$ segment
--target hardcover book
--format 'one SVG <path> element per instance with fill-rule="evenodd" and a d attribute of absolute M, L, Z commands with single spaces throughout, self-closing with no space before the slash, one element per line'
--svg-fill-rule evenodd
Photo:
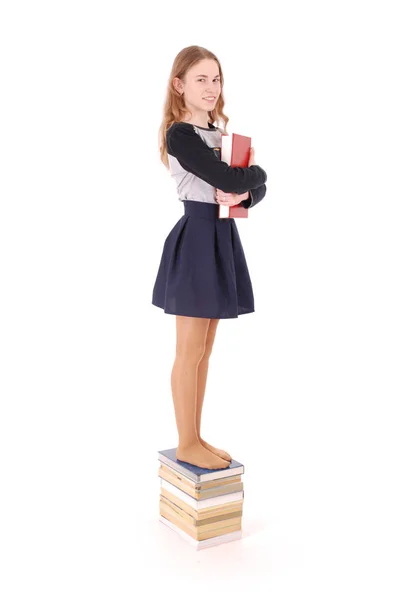
<path fill-rule="evenodd" d="M 195 547 L 196 550 L 200 550 L 206 548 L 237 540 L 241 539 L 242 535 L 242 529 L 240 528 L 233 527 L 223 530 L 216 536 L 200 540 L 197 540 L 192 537 L 189 532 L 184 530 L 171 521 L 170 521 L 162 515 L 160 515 L 159 520 L 178 534 Z"/>
<path fill-rule="evenodd" d="M 158 452 L 158 457 L 161 462 L 169 466 L 176 471 L 177 471 L 196 483 L 205 481 L 216 480 L 221 478 L 230 477 L 244 473 L 244 465 L 233 459 L 227 467 L 220 469 L 209 469 L 196 466 L 176 458 L 176 452 L 177 448 L 170 448 L 172 449 L 163 450 Z"/>
<path fill-rule="evenodd" d="M 221 160 L 225 162 L 232 167 L 248 167 L 251 144 L 251 137 L 233 133 L 231 134 L 223 134 L 221 137 Z M 240 204 L 232 206 L 227 206 L 219 205 L 219 218 L 248 218 L 248 209 L 245 208 Z"/>
<path fill-rule="evenodd" d="M 178 488 L 198 500 L 202 499 L 215 497 L 243 490 L 243 482 L 240 480 L 241 476 L 235 477 L 230 477 L 219 479 L 215 482 L 205 482 L 200 484 L 196 484 L 181 474 L 171 469 L 165 465 L 160 465 L 158 474 L 160 478 L 171 483 Z"/>

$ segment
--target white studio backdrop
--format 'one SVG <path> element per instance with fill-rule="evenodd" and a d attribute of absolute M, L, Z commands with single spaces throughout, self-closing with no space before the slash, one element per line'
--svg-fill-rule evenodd
<path fill-rule="evenodd" d="M 0 403 L 0 596 L 6 600 L 33 598 L 139 598 L 139 588 L 181 598 L 220 592 L 235 598 L 261 589 L 272 598 L 400 598 L 400 514 L 400 245 L 400 25 L 395 2 L 218 2 L 211 5 L 170 3 L 2 1 L 0 12 L 0 161 L 0 348 L 1 354 Z M 209 369 L 202 423 L 204 438 L 245 464 L 244 540 L 196 553 L 158 523 L 157 451 L 178 443 L 169 381 L 175 352 L 175 318 L 150 303 L 164 240 L 183 212 L 171 178 L 159 159 L 157 137 L 169 73 L 176 53 L 194 43 L 216 53 L 223 67 L 229 131 L 251 135 L 257 162 L 268 172 L 267 195 L 238 226 L 254 287 L 256 313 L 220 321 Z"/>

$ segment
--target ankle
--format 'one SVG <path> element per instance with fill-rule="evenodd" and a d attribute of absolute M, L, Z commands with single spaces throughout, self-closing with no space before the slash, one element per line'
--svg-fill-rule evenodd
<path fill-rule="evenodd" d="M 181 450 L 186 450 L 199 446 L 200 442 L 199 438 L 190 438 L 192 439 L 184 440 L 180 440 L 178 444 L 178 448 Z"/>

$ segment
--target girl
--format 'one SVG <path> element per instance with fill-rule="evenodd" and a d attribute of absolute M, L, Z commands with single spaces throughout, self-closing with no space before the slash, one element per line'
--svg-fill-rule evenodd
<path fill-rule="evenodd" d="M 233 318 L 255 311 L 252 286 L 243 249 L 234 218 L 218 219 L 218 204 L 233 206 L 240 203 L 247 208 L 253 208 L 266 194 L 266 172 L 254 162 L 254 150 L 251 150 L 248 168 L 231 167 L 221 160 L 221 134 L 225 133 L 229 118 L 224 114 L 223 77 L 220 63 L 213 53 L 199 46 L 190 46 L 182 50 L 175 59 L 169 79 L 159 140 L 161 159 L 176 181 L 178 198 L 184 204 L 184 214 L 174 226 L 165 240 L 159 267 L 153 291 L 152 304 L 163 309 L 165 313 L 176 315 L 176 355 L 171 376 L 171 384 L 179 441 L 176 453 L 176 459 L 208 469 L 226 468 L 232 459 L 230 455 L 206 442 L 200 435 L 201 414 L 207 378 L 208 366 L 219 318 Z M 224 131 L 212 123 L 220 118 L 224 121 Z"/>

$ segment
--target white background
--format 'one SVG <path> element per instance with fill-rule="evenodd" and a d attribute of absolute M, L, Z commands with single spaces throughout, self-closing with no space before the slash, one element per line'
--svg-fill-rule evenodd
<path fill-rule="evenodd" d="M 143 599 L 159 593 L 174 598 L 237 597 L 281 599 L 400 598 L 401 521 L 400 464 L 400 255 L 400 25 L 395 2 L 216 2 L 211 4 L 108 2 L 14 2 L 2 1 L 0 15 L 1 155 L 0 272 L 1 294 L 0 535 L 2 599 Z M 158 521 L 159 488 L 157 451 L 178 444 L 170 383 L 175 347 L 175 318 L 150 303 L 164 240 L 183 212 L 171 178 L 159 159 L 157 136 L 169 73 L 177 52 L 194 43 L 212 50 L 222 63 L 228 131 L 251 135 L 257 161 L 268 172 L 267 195 L 238 225 L 254 287 L 256 313 L 220 321 L 210 364 L 202 421 L 203 437 L 245 465 L 243 540 L 197 552 Z"/>

